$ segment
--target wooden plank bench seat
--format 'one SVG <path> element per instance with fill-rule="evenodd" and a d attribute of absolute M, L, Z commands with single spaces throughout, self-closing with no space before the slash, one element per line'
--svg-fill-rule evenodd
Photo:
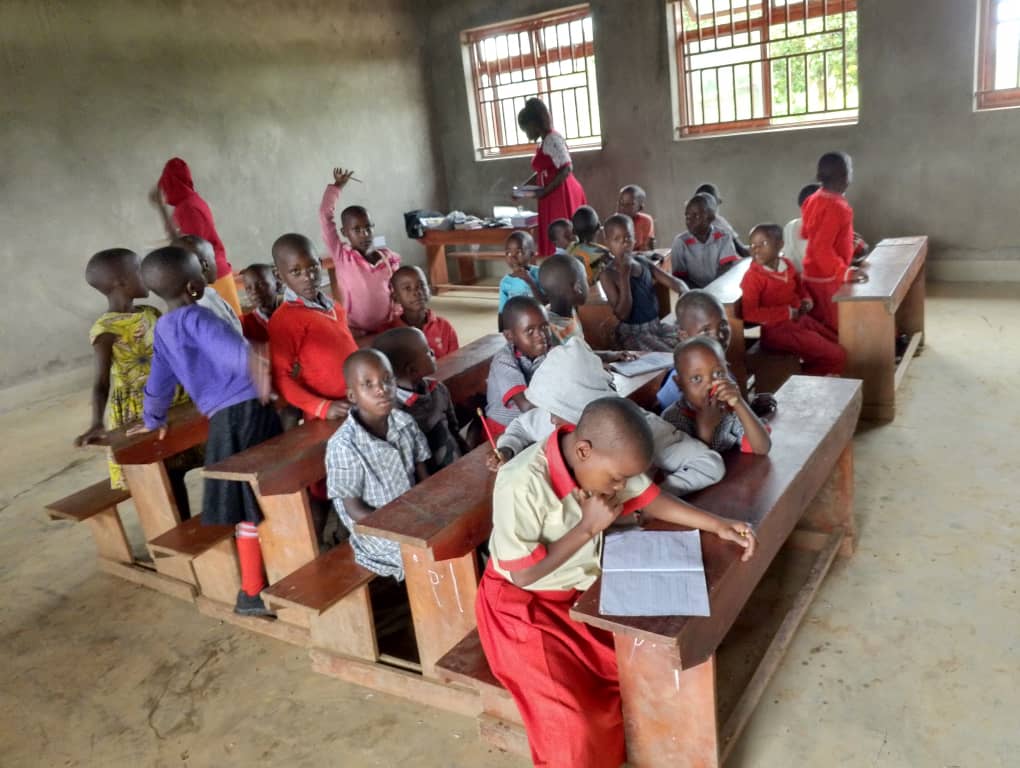
<path fill-rule="evenodd" d="M 194 585 L 204 597 L 227 603 L 233 603 L 240 588 L 240 575 L 234 539 L 234 525 L 202 525 L 200 517 L 196 516 L 167 531 L 149 542 L 149 547 L 160 573 Z"/>
<path fill-rule="evenodd" d="M 88 525 L 96 545 L 97 554 L 100 559 L 115 563 L 130 564 L 135 560 L 118 511 L 118 504 L 130 499 L 130 491 L 111 488 L 109 478 L 105 479 L 46 506 L 50 518 L 83 522 Z"/>

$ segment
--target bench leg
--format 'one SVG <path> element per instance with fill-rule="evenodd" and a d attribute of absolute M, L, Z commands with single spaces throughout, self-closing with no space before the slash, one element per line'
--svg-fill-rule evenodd
<path fill-rule="evenodd" d="M 310 627 L 312 645 L 330 652 L 374 662 L 378 660 L 379 654 L 376 638 L 368 584 L 366 584 L 352 592 L 322 613 L 311 618 Z"/>
<path fill-rule="evenodd" d="M 454 560 L 435 561 L 427 549 L 402 544 L 401 548 L 407 589 L 423 675 L 436 678 L 436 662 L 476 627 L 474 606 L 477 593 L 478 574 L 474 551 Z"/>
<path fill-rule="evenodd" d="M 445 246 L 441 245 L 428 245 L 426 248 L 427 266 L 429 279 L 434 293 L 440 293 L 439 285 L 449 285 L 449 279 L 448 270 L 446 262 L 446 255 Z"/>
<path fill-rule="evenodd" d="M 715 655 L 691 669 L 682 669 L 675 649 L 629 636 L 614 635 L 619 670 L 628 763 L 635 768 L 716 768 L 720 765 L 717 716 Z M 673 685 L 664 685 L 662 681 L 673 681 Z"/>
<path fill-rule="evenodd" d="M 193 559 L 192 566 L 200 592 L 204 597 L 233 606 L 241 586 L 240 571 L 235 539 L 229 536 Z"/>
<path fill-rule="evenodd" d="M 898 330 L 911 336 L 916 333 L 921 333 L 920 347 L 924 346 L 924 307 L 926 295 L 926 268 L 923 264 L 914 281 L 899 307 L 896 314 L 896 322 Z"/>
<path fill-rule="evenodd" d="M 844 377 L 861 379 L 863 383 L 863 403 L 861 418 L 867 420 L 890 421 L 895 418 L 895 318 L 881 301 L 844 301 L 838 303 L 839 319 L 839 341 L 847 353 L 847 361 Z"/>
<path fill-rule="evenodd" d="M 151 541 L 181 523 L 180 516 L 165 467 L 161 461 L 149 464 L 139 465 L 123 465 L 122 469 L 134 502 L 146 541 Z"/>
<path fill-rule="evenodd" d="M 286 577 L 318 556 L 319 549 L 307 493 L 303 490 L 297 493 L 263 496 L 256 494 L 265 521 L 259 526 L 259 536 L 268 582 L 272 584 Z"/>
<path fill-rule="evenodd" d="M 94 539 L 99 557 L 112 561 L 128 564 L 132 563 L 134 559 L 132 551 L 116 506 L 112 506 L 104 509 L 85 520 Z"/>
<path fill-rule="evenodd" d="M 856 528 L 854 514 L 854 467 L 853 444 L 851 440 L 842 452 L 831 474 L 805 512 L 791 538 L 791 544 L 798 548 L 819 551 L 826 545 L 829 536 L 838 528 L 842 528 L 845 534 L 838 553 L 842 557 L 853 556 L 856 544 Z"/>
<path fill-rule="evenodd" d="M 478 280 L 476 269 L 475 257 L 472 253 L 468 255 L 461 255 L 457 256 L 458 270 L 458 283 L 464 285 L 474 285 Z"/>

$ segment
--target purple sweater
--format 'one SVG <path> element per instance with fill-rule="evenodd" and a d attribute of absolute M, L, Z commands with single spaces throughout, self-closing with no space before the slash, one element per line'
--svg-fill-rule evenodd
<path fill-rule="evenodd" d="M 258 397 L 249 372 L 249 348 L 247 342 L 231 326 L 208 309 L 197 305 L 190 305 L 164 314 L 156 323 L 150 374 L 144 389 L 143 422 L 148 429 L 155 429 L 165 424 L 167 412 L 172 402 L 176 385 L 181 384 L 201 413 L 208 417 L 227 407 Z"/>

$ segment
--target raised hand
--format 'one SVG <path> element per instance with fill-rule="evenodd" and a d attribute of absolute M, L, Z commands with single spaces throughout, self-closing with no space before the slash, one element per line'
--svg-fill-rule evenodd
<path fill-rule="evenodd" d="M 333 170 L 334 185 L 342 189 L 354 175 L 354 171 L 345 169 L 336 166 Z"/>

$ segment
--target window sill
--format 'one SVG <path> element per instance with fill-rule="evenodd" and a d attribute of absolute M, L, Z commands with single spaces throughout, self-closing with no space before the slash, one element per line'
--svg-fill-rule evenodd
<path fill-rule="evenodd" d="M 503 154 L 497 156 L 487 157 L 480 156 L 479 150 L 474 150 L 476 162 L 487 162 L 516 159 L 533 157 L 535 153 L 533 149 L 526 152 L 518 152 Z M 584 153 L 601 152 L 605 145 L 601 145 L 597 147 L 568 148 L 571 156 Z"/>
<path fill-rule="evenodd" d="M 859 125 L 859 119 L 830 121 L 803 124 L 788 124 L 765 127 L 728 130 L 709 131 L 687 134 L 681 134 L 679 128 L 675 128 L 677 135 L 672 139 L 676 142 L 696 141 L 717 138 L 763 134 L 779 133 L 830 128 L 836 128 Z"/>

